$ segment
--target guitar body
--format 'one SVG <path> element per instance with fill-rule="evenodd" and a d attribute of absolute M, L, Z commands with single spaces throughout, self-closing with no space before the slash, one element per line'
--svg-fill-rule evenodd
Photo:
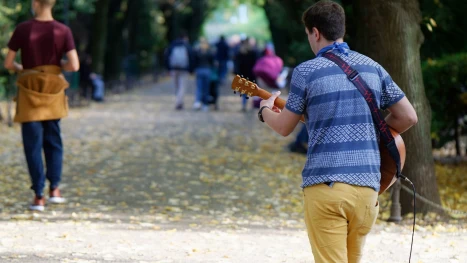
<path fill-rule="evenodd" d="M 381 164 L 380 173 L 381 171 L 380 189 L 379 194 L 381 194 L 387 190 L 391 186 L 395 183 L 397 179 L 396 175 L 397 171 L 396 163 L 390 155 L 388 150 L 381 141 L 379 146 L 381 159 Z M 401 164 L 401 171 L 405 163 L 406 155 L 406 150 L 404 142 L 401 136 L 394 130 L 390 128 L 392 136 L 393 136 L 400 156 Z"/>
<path fill-rule="evenodd" d="M 380 151 L 381 161 L 381 165 L 380 169 L 381 175 L 380 185 L 381 183 L 379 194 L 381 194 L 387 190 L 391 186 L 395 183 L 397 179 L 396 175 L 397 173 L 397 169 L 395 161 L 393 160 L 384 144 L 380 143 L 379 147 Z M 260 88 L 254 83 L 237 75 L 233 79 L 231 87 L 234 91 L 250 97 L 254 96 L 258 96 L 265 100 L 269 99 L 272 94 L 267 91 Z M 401 171 L 404 165 L 406 157 L 406 150 L 404 142 L 401 136 L 394 129 L 390 129 L 395 141 L 397 148 L 399 152 L 401 163 Z M 281 109 L 285 108 L 286 101 L 280 98 L 278 98 L 274 101 L 274 105 Z M 301 121 L 304 122 L 305 120 L 302 115 Z"/>

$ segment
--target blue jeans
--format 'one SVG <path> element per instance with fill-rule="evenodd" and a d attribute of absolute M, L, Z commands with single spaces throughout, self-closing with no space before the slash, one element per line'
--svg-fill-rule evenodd
<path fill-rule="evenodd" d="M 196 70 L 196 79 L 197 83 L 196 96 L 196 100 L 197 102 L 201 102 L 205 105 L 209 105 L 209 96 L 211 72 L 211 68 L 199 68 L 197 69 Z"/>
<path fill-rule="evenodd" d="M 43 196 L 43 190 L 45 186 L 45 177 L 50 181 L 50 189 L 57 188 L 61 180 L 63 157 L 63 149 L 59 123 L 60 123 L 60 120 L 53 120 L 49 121 L 33 122 L 22 123 L 22 134 L 24 149 L 32 184 L 31 188 L 35 193 L 37 197 Z M 42 148 L 44 151 L 47 171 L 45 173 L 42 157 Z"/>
<path fill-rule="evenodd" d="M 245 108 L 247 103 L 247 95 L 242 95 L 242 107 Z"/>
<path fill-rule="evenodd" d="M 219 83 L 222 85 L 224 81 L 227 74 L 227 60 L 220 60 L 219 63 L 219 68 L 218 72 L 219 76 Z"/>

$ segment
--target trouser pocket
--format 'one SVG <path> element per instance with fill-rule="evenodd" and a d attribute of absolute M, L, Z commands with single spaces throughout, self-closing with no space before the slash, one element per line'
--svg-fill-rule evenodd
<path fill-rule="evenodd" d="M 376 220 L 378 215 L 379 209 L 379 203 L 375 204 L 377 205 L 366 205 L 365 214 L 361 225 L 359 228 L 359 234 L 364 235 L 368 234 L 375 223 Z"/>

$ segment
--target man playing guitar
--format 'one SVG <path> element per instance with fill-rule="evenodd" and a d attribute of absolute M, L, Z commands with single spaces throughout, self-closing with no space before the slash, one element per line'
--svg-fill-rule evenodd
<path fill-rule="evenodd" d="M 331 1 L 320 1 L 306 10 L 302 18 L 311 49 L 316 54 L 316 58 L 302 63 L 294 70 L 289 97 L 284 109 L 280 111 L 273 103 L 281 92 L 276 92 L 267 100 L 262 101 L 259 114 L 260 120 L 265 122 L 275 131 L 284 136 L 290 135 L 304 114 L 309 137 L 307 160 L 302 173 L 304 201 L 305 220 L 315 262 L 360 262 L 362 255 L 362 249 L 367 235 L 375 223 L 379 209 L 377 200 L 381 177 L 380 168 L 381 163 L 378 143 L 379 139 L 377 127 L 375 126 L 369 106 L 361 94 L 338 65 L 322 56 L 327 53 L 332 53 L 353 67 L 375 95 L 379 109 L 388 110 L 389 114 L 385 119 L 388 125 L 399 133 L 404 132 L 417 122 L 417 114 L 403 92 L 391 78 L 383 67 L 371 59 L 350 49 L 343 39 L 345 32 L 345 13 L 340 5 Z"/>

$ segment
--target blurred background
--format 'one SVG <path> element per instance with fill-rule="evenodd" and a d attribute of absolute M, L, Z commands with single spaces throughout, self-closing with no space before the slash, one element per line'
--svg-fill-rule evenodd
<path fill-rule="evenodd" d="M 72 30 L 81 62 L 80 72 L 65 75 L 71 84 L 67 91 L 72 108 L 69 117 L 62 121 L 65 147 L 64 192 L 69 202 L 63 206 L 49 207 L 43 215 L 24 212 L 31 195 L 20 135 L 20 126 L 12 123 L 15 105 L 12 98 L 16 95 L 15 74 L 0 67 L 0 223 L 13 221 L 51 222 L 51 229 L 62 220 L 99 222 L 131 225 L 124 230 L 144 229 L 155 239 L 146 245 L 146 253 L 157 256 L 174 252 L 161 246 L 157 252 L 152 244 L 179 244 L 179 240 L 168 242 L 159 240 L 162 231 L 179 228 L 181 240 L 193 229 L 206 232 L 218 227 L 238 230 L 268 228 L 263 232 L 252 232 L 252 245 L 258 237 L 275 229 L 278 237 L 286 238 L 281 231 L 286 228 L 304 229 L 300 172 L 306 160 L 306 131 L 299 125 L 292 138 L 281 138 L 256 118 L 257 99 L 247 101 L 231 95 L 230 82 L 234 74 L 242 72 L 240 64 L 253 56 L 255 61 L 272 51 L 283 64 L 282 97 L 286 98 L 291 69 L 313 57 L 301 19 L 302 13 L 316 0 L 58 0 L 54 10 L 54 18 L 68 25 Z M 419 123 L 403 135 L 407 148 L 407 159 L 403 173 L 414 182 L 417 189 L 417 211 L 426 215 L 417 219 L 426 246 L 416 246 L 416 253 L 426 262 L 464 262 L 450 260 L 464 251 L 451 242 L 451 232 L 459 233 L 457 223 L 465 227 L 467 212 L 467 26 L 466 0 L 335 0 L 344 6 L 347 17 L 346 41 L 352 49 L 369 56 L 382 65 L 403 90 L 417 111 Z M 215 73 L 210 76 L 219 87 L 220 107 L 195 113 L 196 101 L 192 109 L 174 108 L 174 85 L 166 66 L 167 51 L 180 36 L 187 36 L 190 45 L 197 52 L 207 45 L 219 54 L 219 38 L 225 36 L 228 54 L 224 59 L 229 71 L 223 83 Z M 382 262 L 395 256 L 394 263 L 407 259 L 401 249 L 408 249 L 409 239 L 401 241 L 401 233 L 409 236 L 413 215 L 413 195 L 408 185 L 400 184 L 380 196 L 381 205 L 376 237 L 384 241 L 370 241 L 373 253 L 367 253 L 370 262 Z M 0 66 L 7 52 L 7 44 L 17 24 L 31 18 L 31 0 L 0 0 Z M 284 262 L 304 262 L 310 258 L 305 235 L 299 241 L 269 242 L 276 237 L 265 238 L 263 248 L 281 252 L 295 249 L 297 253 L 283 254 Z M 0 252 L 17 253 L 30 250 L 28 234 L 15 233 L 24 229 L 11 223 L 11 229 L 0 231 Z M 250 257 L 264 254 L 253 245 L 249 252 L 234 239 L 232 246 L 227 245 L 225 255 Z M 187 74 L 187 95 L 184 102 L 191 103 L 196 95 L 196 76 Z M 125 239 L 134 241 L 134 247 L 143 246 L 132 231 Z M 212 238 L 206 238 L 206 253 L 213 251 Z M 94 246 L 95 254 L 100 255 L 107 244 Z M 100 238 L 86 237 L 90 248 Z M 9 248 L 4 238 L 11 237 L 17 240 Z M 400 228 L 385 221 L 406 222 Z M 42 225 L 33 230 L 41 229 L 47 235 L 58 230 L 45 230 Z M 44 243 L 39 233 L 34 245 Z M 78 229 L 76 236 L 92 232 Z M 44 254 L 56 253 L 51 245 Z M 109 253 L 119 253 L 123 250 L 111 248 Z M 66 232 L 56 242 L 68 239 Z M 185 257 L 185 251 L 170 254 Z M 273 248 L 271 242 L 286 246 Z M 197 252 L 191 247 L 188 257 Z M 250 52 L 241 57 L 242 49 Z M 256 262 L 269 262 L 259 258 Z M 29 262 L 52 262 L 35 260 Z"/>
<path fill-rule="evenodd" d="M 56 19 L 70 26 L 73 32 L 82 64 L 89 64 L 93 71 L 103 76 L 107 89 L 111 90 L 116 82 L 153 74 L 155 78 L 163 72 L 163 53 L 167 46 L 182 32 L 186 32 L 191 43 L 196 43 L 200 36 L 206 37 L 213 44 L 221 35 L 226 35 L 229 45 L 234 46 L 243 38 L 247 36 L 255 40 L 260 48 L 269 43 L 273 43 L 278 56 L 282 58 L 286 66 L 293 67 L 302 62 L 313 57 L 305 37 L 303 25 L 300 20 L 302 13 L 314 0 L 157 0 L 62 0 L 57 2 L 54 15 Z M 419 22 L 424 38 L 420 51 L 426 93 L 433 109 L 432 136 L 434 144 L 438 147 L 460 136 L 459 120 L 466 107 L 465 100 L 457 99 L 460 93 L 465 92 L 467 38 L 465 13 L 467 2 L 460 0 L 420 0 L 421 18 Z M 17 23 L 31 18 L 29 0 L 0 0 L 0 27 L 3 32 L 0 37 L 1 54 L 0 61 L 7 54 L 6 45 Z M 360 22 L 353 9 L 358 2 L 364 3 L 369 1 L 344 1 L 338 1 L 345 7 L 348 18 L 348 26 L 346 40 L 353 49 L 360 47 L 357 29 Z M 2 69 L 0 73 L 0 98 L 4 99 L 13 93 L 9 73 Z M 78 89 L 80 84 L 78 76 L 70 77 L 72 89 Z M 460 143 L 456 143 L 456 154 L 461 156 Z"/>
<path fill-rule="evenodd" d="M 73 32 L 81 62 L 81 72 L 66 75 L 72 85 L 68 91 L 74 105 L 86 106 L 87 97 L 80 75 L 91 72 L 100 76 L 105 84 L 106 93 L 119 93 L 138 87 L 141 83 L 158 82 L 168 76 L 164 64 L 164 54 L 172 41 L 182 34 L 186 34 L 192 47 L 196 47 L 201 37 L 213 45 L 224 35 L 231 51 L 229 65 L 230 72 L 234 71 L 234 54 L 241 41 L 247 38 L 260 52 L 269 45 L 283 61 L 285 67 L 293 68 L 303 61 L 313 58 L 301 20 L 302 13 L 315 0 L 59 0 L 54 10 L 55 18 L 69 26 Z M 442 163 L 455 163 L 455 167 L 436 166 L 438 174 L 445 174 L 444 181 L 438 183 L 458 186 L 454 201 L 445 201 L 454 205 L 467 203 L 466 186 L 458 183 L 465 171 L 467 107 L 467 22 L 465 18 L 467 2 L 463 0 L 429 0 L 387 1 L 383 4 L 365 0 L 340 0 L 347 13 L 347 31 L 345 39 L 352 48 L 370 56 L 382 64 L 399 84 L 416 107 L 421 120 L 414 131 L 407 134 L 405 138 L 413 146 L 408 161 L 407 173 L 418 180 L 432 186 L 421 189 L 421 193 L 435 203 L 440 203 L 432 158 Z M 0 48 L 0 60 L 3 64 L 7 43 L 16 24 L 31 18 L 30 0 L 0 0 Z M 0 72 L 0 100 L 5 107 L 0 107 L 0 119 L 11 125 L 12 106 L 11 99 L 15 94 L 14 75 L 2 68 Z M 410 212 L 410 195 L 406 192 L 404 213 Z M 440 194 L 450 193 L 445 188 Z M 432 176 L 424 177 L 427 173 Z"/>

